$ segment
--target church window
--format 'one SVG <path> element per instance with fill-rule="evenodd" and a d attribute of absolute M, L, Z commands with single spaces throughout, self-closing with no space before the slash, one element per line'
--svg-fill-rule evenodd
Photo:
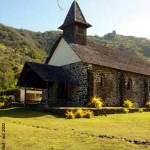
<path fill-rule="evenodd" d="M 129 78 L 127 84 L 127 90 L 131 90 L 132 88 L 132 82 L 131 78 Z"/>
<path fill-rule="evenodd" d="M 100 77 L 100 86 L 104 86 L 104 76 L 102 74 Z"/>

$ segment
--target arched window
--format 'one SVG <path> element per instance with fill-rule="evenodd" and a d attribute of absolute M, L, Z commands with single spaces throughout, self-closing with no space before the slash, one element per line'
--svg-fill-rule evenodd
<path fill-rule="evenodd" d="M 104 75 L 101 75 L 100 78 L 100 86 L 104 86 Z"/>
<path fill-rule="evenodd" d="M 127 84 L 127 90 L 131 90 L 132 88 L 132 82 L 131 78 L 129 78 Z"/>

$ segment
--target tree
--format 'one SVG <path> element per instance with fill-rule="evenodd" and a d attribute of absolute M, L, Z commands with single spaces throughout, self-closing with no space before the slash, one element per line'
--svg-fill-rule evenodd
<path fill-rule="evenodd" d="M 7 60 L 3 61 L 5 60 L 2 61 L 1 59 L 0 66 L 0 84 L 1 90 L 5 90 L 6 89 L 10 86 L 13 85 L 14 79 L 14 74 L 12 70 L 11 69 L 9 62 Z"/>

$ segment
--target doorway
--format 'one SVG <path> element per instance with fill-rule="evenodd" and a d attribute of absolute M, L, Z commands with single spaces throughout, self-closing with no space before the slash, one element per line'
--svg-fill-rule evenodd
<path fill-rule="evenodd" d="M 57 97 L 58 99 L 62 99 L 66 100 L 68 97 L 68 93 L 67 84 L 65 83 L 59 83 L 58 86 L 58 92 Z"/>

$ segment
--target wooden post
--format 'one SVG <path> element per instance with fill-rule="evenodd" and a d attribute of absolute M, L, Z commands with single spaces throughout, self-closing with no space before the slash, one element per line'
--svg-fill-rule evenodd
<path fill-rule="evenodd" d="M 49 107 L 48 103 L 49 95 L 49 84 L 47 80 L 46 82 L 46 109 L 50 108 Z"/>
<path fill-rule="evenodd" d="M 36 89 L 34 87 L 34 101 L 36 101 L 37 100 L 36 95 Z"/>
<path fill-rule="evenodd" d="M 24 101 L 24 108 L 26 105 L 26 92 L 27 90 L 25 86 L 25 90 Z"/>

